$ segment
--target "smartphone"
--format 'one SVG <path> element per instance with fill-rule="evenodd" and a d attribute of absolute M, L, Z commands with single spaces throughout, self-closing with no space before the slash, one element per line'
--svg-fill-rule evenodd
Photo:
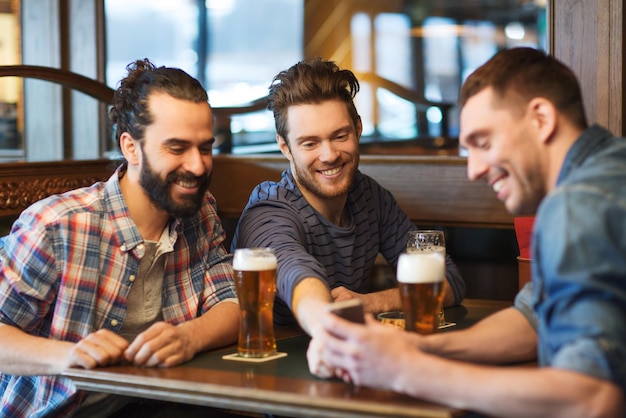
<path fill-rule="evenodd" d="M 364 314 L 364 307 L 362 301 L 358 299 L 351 299 L 333 303 L 328 306 L 328 310 L 339 316 L 350 321 L 363 324 L 365 323 Z"/>

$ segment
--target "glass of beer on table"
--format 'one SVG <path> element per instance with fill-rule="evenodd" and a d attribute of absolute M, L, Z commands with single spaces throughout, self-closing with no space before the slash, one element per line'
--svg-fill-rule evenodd
<path fill-rule="evenodd" d="M 421 231 L 410 231 L 407 246 L 407 252 L 400 255 L 397 267 L 397 277 L 403 308 L 406 330 L 415 331 L 421 334 L 433 334 L 444 320 L 443 315 L 443 304 L 445 276 L 445 262 L 446 256 L 444 232 L 435 230 Z"/>
<path fill-rule="evenodd" d="M 233 261 L 234 277 L 240 310 L 240 326 L 238 338 L 238 354 L 243 357 L 254 358 L 261 358 L 276 354 L 276 345 L 273 321 L 273 306 L 276 289 L 276 276 L 277 260 L 273 250 L 269 248 L 242 248 L 235 250 Z"/>

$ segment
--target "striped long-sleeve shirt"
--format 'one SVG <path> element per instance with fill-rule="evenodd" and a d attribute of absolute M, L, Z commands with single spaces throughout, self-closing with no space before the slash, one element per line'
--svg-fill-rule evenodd
<path fill-rule="evenodd" d="M 46 198 L 26 209 L 13 226 L 10 234 L 0 240 L 0 323 L 15 326 L 32 335 L 59 340 L 76 342 L 94 331 L 104 328 L 117 332 L 124 322 L 128 295 L 144 252 L 143 240 L 129 215 L 119 184 L 118 171 L 106 183 L 100 182 L 89 187 Z M 236 297 L 229 254 L 223 248 L 224 232 L 217 216 L 214 197 L 208 192 L 200 212 L 189 219 L 172 219 L 169 225 L 169 238 L 175 251 L 166 255 L 162 296 L 162 316 L 165 321 L 176 324 L 198 317 L 220 301 Z M 81 396 L 69 379 L 57 376 L 19 376 L 0 374 L 0 417 L 15 417 L 67 416 L 77 407 Z"/>
<path fill-rule="evenodd" d="M 243 247 L 272 247 L 276 252 L 278 261 L 277 280 L 277 296 L 275 306 L 275 323 L 288 323 L 294 321 L 291 311 L 291 301 L 294 288 L 304 278 L 315 277 L 325 281 L 330 289 L 340 286 L 359 293 L 368 293 L 376 290 L 370 276 L 378 253 L 382 255 L 395 270 L 399 256 L 406 248 L 407 232 L 416 228 L 401 209 L 392 194 L 367 175 L 357 172 L 347 200 L 347 207 L 350 219 L 348 228 L 340 227 L 327 220 L 310 205 L 299 190 L 291 173 L 288 169 L 283 174 L 280 182 L 263 182 L 253 190 L 248 203 L 242 214 L 233 239 L 231 250 Z M 465 295 L 465 284 L 455 264 L 448 256 L 446 274 L 457 304 Z"/>

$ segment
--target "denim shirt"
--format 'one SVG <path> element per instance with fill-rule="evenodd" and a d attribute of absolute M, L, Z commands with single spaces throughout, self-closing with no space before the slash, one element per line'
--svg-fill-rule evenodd
<path fill-rule="evenodd" d="M 613 137 L 609 132 L 598 126 L 592 126 L 581 135 L 568 152 L 557 182 L 557 188 L 544 199 L 537 213 L 533 235 L 532 263 L 532 284 L 527 285 L 517 296 L 515 305 L 532 323 L 538 334 L 538 357 L 540 365 L 571 370 L 616 383 L 626 394 L 626 139 Z"/>

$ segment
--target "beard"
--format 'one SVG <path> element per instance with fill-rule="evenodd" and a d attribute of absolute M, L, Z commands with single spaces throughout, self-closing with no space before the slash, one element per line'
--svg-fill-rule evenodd
<path fill-rule="evenodd" d="M 152 169 L 147 158 L 144 158 L 144 163 L 140 175 L 139 183 L 143 188 L 154 205 L 164 210 L 174 217 L 181 218 L 188 218 L 193 216 L 198 213 L 201 207 L 205 193 L 208 189 L 210 183 L 211 175 L 206 173 L 199 177 L 193 175 L 189 173 L 179 173 L 175 172 L 169 173 L 164 180 L 155 172 Z M 184 195 L 175 200 L 172 195 L 171 188 L 172 184 L 179 181 L 198 181 L 198 192 L 193 195 Z"/>
<path fill-rule="evenodd" d="M 306 168 L 303 168 L 295 164 L 292 164 L 292 169 L 293 175 L 296 180 L 298 185 L 320 199 L 332 199 L 347 194 L 352 186 L 356 173 L 358 165 L 358 155 L 353 165 L 348 163 L 344 169 L 349 170 L 345 181 L 338 186 L 330 187 L 322 187 L 324 186 L 315 180 L 315 179 Z"/>

